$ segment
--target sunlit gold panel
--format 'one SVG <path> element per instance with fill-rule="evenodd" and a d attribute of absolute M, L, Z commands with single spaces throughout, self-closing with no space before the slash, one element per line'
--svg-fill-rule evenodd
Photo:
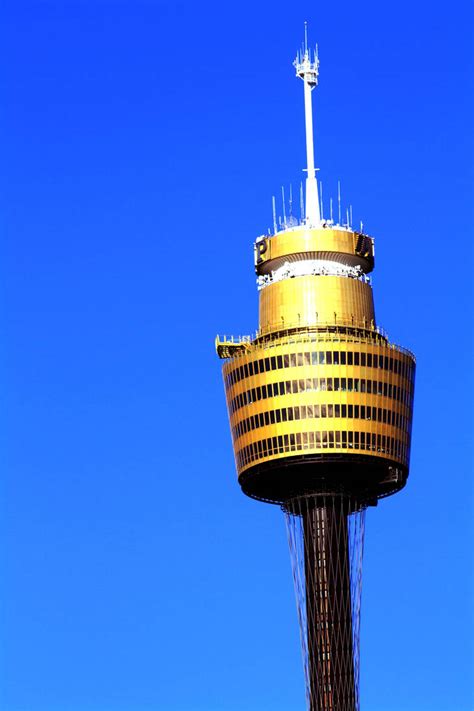
<path fill-rule="evenodd" d="M 289 456 L 346 454 L 355 454 L 384 459 L 407 466 L 410 447 L 414 366 L 413 356 L 384 341 L 378 342 L 369 337 L 342 336 L 332 333 L 321 339 L 310 339 L 301 334 L 267 342 L 227 362 L 223 368 L 236 463 L 239 475 L 256 464 L 278 460 Z"/>
<path fill-rule="evenodd" d="M 259 308 L 259 326 L 263 333 L 277 329 L 331 323 L 352 323 L 359 325 L 365 324 L 369 327 L 374 325 L 375 317 L 372 289 L 370 285 L 359 280 L 334 276 L 322 276 L 308 275 L 280 281 L 269 285 L 260 291 Z"/>
<path fill-rule="evenodd" d="M 275 268 L 274 261 L 280 262 L 300 258 L 319 258 L 339 260 L 339 255 L 345 255 L 350 258 L 343 260 L 349 263 L 358 264 L 367 272 L 372 269 L 373 249 L 373 241 L 370 237 L 346 230 L 326 229 L 306 229 L 302 228 L 278 233 L 256 243 L 255 250 L 255 262 L 258 273 L 267 273 L 271 268 Z M 362 251 L 360 248 L 363 243 Z"/>

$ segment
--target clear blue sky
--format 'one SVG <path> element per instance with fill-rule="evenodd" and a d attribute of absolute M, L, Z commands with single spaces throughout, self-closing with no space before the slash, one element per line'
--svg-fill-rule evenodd
<path fill-rule="evenodd" d="M 257 298 L 252 267 L 252 242 L 271 224 L 271 195 L 301 179 L 305 160 L 302 88 L 291 67 L 306 17 L 320 50 L 321 81 L 315 97 L 316 151 L 326 197 L 342 179 L 343 197 L 376 240 L 375 294 L 378 318 L 393 340 L 415 351 L 418 361 L 411 477 L 405 491 L 368 512 L 362 614 L 362 711 L 465 711 L 472 708 L 470 651 L 472 592 L 466 569 L 472 570 L 472 461 L 471 456 L 472 394 L 469 328 L 472 271 L 471 142 L 473 67 L 467 2 L 325 3 L 108 0 L 7 1 L 2 4 L 1 56 L 2 112 L 1 300 L 2 308 L 3 465 L 0 480 L 0 711 L 294 711 L 305 707 L 297 623 L 283 517 L 278 509 L 245 499 L 236 483 L 220 370 L 213 343 L 216 332 L 250 333 L 257 326 Z"/>

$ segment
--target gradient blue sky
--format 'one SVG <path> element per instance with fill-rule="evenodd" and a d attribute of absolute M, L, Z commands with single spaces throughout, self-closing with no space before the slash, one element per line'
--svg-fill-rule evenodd
<path fill-rule="evenodd" d="M 343 197 L 376 240 L 375 294 L 378 318 L 393 340 L 414 350 L 418 360 L 411 476 L 406 490 L 368 513 L 362 615 L 362 699 L 364 711 L 464 711 L 472 708 L 472 588 L 465 569 L 472 569 L 472 460 L 469 452 L 472 421 L 471 344 L 469 338 L 472 269 L 471 142 L 473 68 L 468 3 L 284 2 L 48 1 L 7 0 L 2 4 L 1 57 L 3 162 L 1 291 L 4 346 L 1 361 L 5 410 L 1 430 L 5 454 L 0 481 L 0 708 L 4 711 L 292 711 L 305 708 L 296 614 L 283 518 L 278 509 L 245 499 L 236 483 L 220 370 L 213 343 L 216 332 L 249 333 L 257 326 L 257 299 L 252 264 L 252 242 L 271 224 L 271 195 L 301 179 L 305 160 L 302 91 L 291 66 L 306 17 L 320 49 L 321 81 L 315 97 L 316 153 L 326 198 L 342 179 Z"/>

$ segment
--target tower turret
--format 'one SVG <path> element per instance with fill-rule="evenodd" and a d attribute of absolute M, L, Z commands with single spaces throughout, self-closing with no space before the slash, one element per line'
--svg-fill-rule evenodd
<path fill-rule="evenodd" d="M 374 241 L 370 236 L 349 226 L 321 219 L 313 151 L 311 93 L 318 81 L 319 58 L 308 49 L 305 27 L 305 42 L 293 65 L 304 84 L 307 162 L 306 209 L 301 221 L 287 221 L 271 235 L 258 237 L 253 248 L 259 298 L 259 325 L 254 337 L 216 338 L 217 353 L 224 360 L 223 373 L 238 479 L 243 492 L 253 498 L 281 505 L 286 516 L 299 611 L 309 711 L 356 711 L 359 707 L 359 622 L 362 556 L 365 508 L 404 487 L 408 476 L 414 391 L 415 359 L 409 351 L 390 342 L 376 321 L 370 274 L 374 267 Z"/>

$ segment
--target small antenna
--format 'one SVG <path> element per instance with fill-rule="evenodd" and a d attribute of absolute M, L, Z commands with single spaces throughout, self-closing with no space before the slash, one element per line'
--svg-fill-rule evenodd
<path fill-rule="evenodd" d="M 341 224 L 341 194 L 340 181 L 338 181 L 338 224 Z"/>
<path fill-rule="evenodd" d="M 323 220 L 323 184 L 321 180 L 319 181 L 320 191 L 320 212 L 321 220 Z"/>
<path fill-rule="evenodd" d="M 305 32 L 305 44 L 304 48 L 305 50 L 305 54 L 306 54 L 308 50 L 307 35 L 307 29 L 308 25 L 307 21 L 304 22 Z"/>
<path fill-rule="evenodd" d="M 273 219 L 274 234 L 278 233 L 277 232 L 276 210 L 275 197 L 276 196 L 272 196 Z"/>
<path fill-rule="evenodd" d="M 346 226 L 349 227 L 349 211 L 346 207 Z"/>
<path fill-rule="evenodd" d="M 292 184 L 290 184 L 289 191 L 289 215 L 292 219 Z M 290 220 L 291 223 L 291 219 L 290 218 Z"/>
<path fill-rule="evenodd" d="M 334 199 L 330 198 L 330 219 L 332 223 L 333 221 L 333 200 Z"/>
<path fill-rule="evenodd" d="M 360 232 L 363 233 L 363 223 L 361 219 L 360 224 Z"/>
<path fill-rule="evenodd" d="M 353 217 L 352 206 L 351 204 L 349 208 L 350 214 L 350 225 L 352 226 L 353 221 Z"/>
<path fill-rule="evenodd" d="M 286 228 L 287 223 L 286 216 L 285 201 L 284 186 L 281 187 L 282 194 L 283 214 L 283 223 Z"/>
<path fill-rule="evenodd" d="M 301 222 L 304 222 L 304 202 L 303 187 L 303 183 L 301 180 L 300 189 L 300 204 L 301 218 Z"/>

